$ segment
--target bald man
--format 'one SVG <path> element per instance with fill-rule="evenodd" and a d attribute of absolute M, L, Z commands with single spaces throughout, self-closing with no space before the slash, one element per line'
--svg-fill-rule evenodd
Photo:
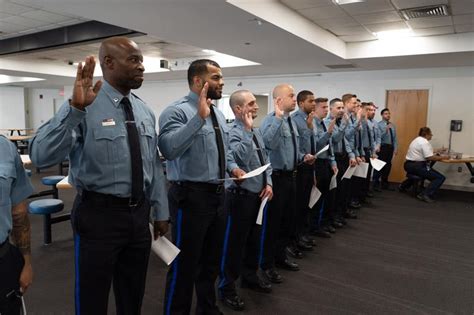
<path fill-rule="evenodd" d="M 164 174 L 157 150 L 157 135 L 155 129 L 155 116 L 142 100 L 130 91 L 141 86 L 144 79 L 143 55 L 135 42 L 123 37 L 106 39 L 100 46 L 99 59 L 105 81 L 93 83 L 95 59 L 91 56 L 78 66 L 72 98 L 65 102 L 55 116 L 39 128 L 30 145 L 31 159 L 38 168 L 49 167 L 62 161 L 69 155 L 70 165 L 69 182 L 78 190 L 71 216 L 75 243 L 76 282 L 75 287 L 76 314 L 107 314 L 109 290 L 113 281 L 117 314 L 140 314 L 150 250 L 151 237 L 149 229 L 150 209 L 153 214 L 155 239 L 167 232 L 169 216 Z"/>
<path fill-rule="evenodd" d="M 292 271 L 299 271 L 299 265 L 289 260 L 287 254 L 292 255 L 296 253 L 294 245 L 290 242 L 296 233 L 295 219 L 296 211 L 296 180 L 297 166 L 301 163 L 314 164 L 314 156 L 310 154 L 305 155 L 299 151 L 299 137 L 311 137 L 311 132 L 299 135 L 295 123 L 291 121 L 290 113 L 296 108 L 296 95 L 292 86 L 288 84 L 282 84 L 275 87 L 272 94 L 274 107 L 274 111 L 266 116 L 262 123 L 261 128 L 265 145 L 273 168 L 272 177 L 274 197 L 270 203 L 268 210 L 264 215 L 264 247 L 260 266 L 270 282 L 282 283 L 282 276 L 276 271 L 275 266 Z"/>

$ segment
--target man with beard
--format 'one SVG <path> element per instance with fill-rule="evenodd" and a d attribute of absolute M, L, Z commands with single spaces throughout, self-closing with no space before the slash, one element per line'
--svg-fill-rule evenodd
<path fill-rule="evenodd" d="M 296 105 L 296 99 L 293 87 L 288 84 L 280 84 L 275 87 L 272 94 L 274 106 L 274 111 L 266 116 L 261 125 L 265 146 L 269 153 L 270 160 L 273 168 L 272 177 L 274 196 L 264 217 L 265 235 L 263 254 L 260 265 L 265 275 L 271 283 L 279 283 L 283 281 L 281 275 L 275 270 L 274 266 L 293 271 L 299 271 L 299 266 L 288 259 L 287 254 L 290 239 L 294 234 L 295 229 L 296 193 L 296 179 L 297 167 L 299 163 L 314 164 L 314 157 L 310 154 L 302 155 L 298 148 L 298 137 L 303 135 L 298 135 L 298 131 L 289 114 L 293 111 Z"/>
<path fill-rule="evenodd" d="M 382 189 L 390 190 L 388 179 L 391 169 L 393 156 L 397 154 L 397 147 L 398 143 L 397 138 L 397 134 L 395 126 L 390 120 L 391 116 L 389 109 L 386 108 L 381 111 L 382 120 L 378 124 L 378 129 L 379 131 L 381 144 L 380 145 L 380 150 L 378 154 L 380 159 L 381 160 L 387 163 L 380 171 L 374 171 L 373 182 L 374 190 L 379 191 Z"/>
<path fill-rule="evenodd" d="M 365 119 L 362 120 L 361 129 L 362 127 L 362 144 L 365 156 L 365 160 L 368 164 L 368 170 L 365 180 L 364 178 L 361 190 L 361 198 L 360 200 L 367 203 L 366 197 L 373 197 L 373 194 L 370 190 L 370 182 L 372 171 L 372 166 L 369 159 L 377 157 L 375 152 L 377 145 L 377 137 L 375 124 L 373 120 L 375 113 L 375 107 L 372 103 L 369 102 L 361 104 L 363 105 L 362 109 L 364 112 Z"/>
<path fill-rule="evenodd" d="M 259 226 L 256 221 L 261 202 L 265 198 L 272 199 L 271 167 L 260 175 L 247 179 L 241 183 L 229 182 L 226 192 L 226 208 L 229 213 L 227 223 L 227 231 L 224 242 L 224 253 L 222 257 L 219 287 L 220 297 L 227 306 L 235 310 L 241 310 L 245 309 L 245 304 L 237 293 L 234 282 L 241 276 L 241 283 L 242 287 L 253 289 L 259 292 L 268 293 L 272 290 L 271 284 L 257 274 L 259 248 L 261 243 Z M 268 157 L 265 151 L 262 136 L 259 129 L 253 127 L 253 122 L 256 117 L 259 107 L 253 94 L 246 90 L 240 90 L 233 93 L 229 100 L 230 106 L 235 116 L 235 120 L 231 127 L 229 135 L 230 141 L 230 152 L 240 168 L 247 172 L 269 163 Z"/>
<path fill-rule="evenodd" d="M 221 68 L 216 62 L 206 59 L 193 61 L 188 69 L 188 82 L 190 90 L 188 95 L 173 103 L 164 110 L 159 120 L 160 129 L 159 140 L 159 148 L 167 160 L 167 176 L 171 184 L 168 194 L 173 227 L 172 231 L 174 244 L 182 250 L 167 273 L 164 314 L 190 314 L 194 286 L 196 288 L 197 302 L 197 314 L 221 314 L 216 304 L 215 283 L 218 274 L 227 216 L 224 207 L 224 188 L 222 179 L 226 177 L 227 170 L 236 178 L 246 174 L 231 160 L 226 164 L 226 152 L 228 144 L 228 129 L 224 116 L 210 101 L 221 99 L 224 83 Z"/>
<path fill-rule="evenodd" d="M 345 113 L 343 101 L 339 98 L 335 98 L 330 101 L 330 115 L 325 120 L 326 124 L 330 124 L 331 120 L 336 119 L 336 124 L 331 139 L 338 170 L 337 177 L 337 187 L 335 190 L 335 221 L 345 225 L 346 223 L 344 218 L 348 212 L 347 209 L 349 193 L 349 179 L 342 179 L 342 176 L 350 165 L 356 165 L 355 155 L 352 150 L 351 142 L 347 138 L 345 134 L 346 127 L 348 126 L 348 117 Z"/>
<path fill-rule="evenodd" d="M 110 287 L 113 281 L 117 314 L 140 314 L 145 284 L 151 241 L 149 226 L 150 207 L 153 207 L 155 238 L 167 232 L 169 215 L 163 171 L 157 150 L 158 139 L 155 130 L 155 116 L 142 100 L 129 91 L 142 86 L 144 69 L 142 54 L 136 43 L 125 37 L 115 37 L 104 40 L 100 46 L 99 59 L 105 82 L 99 81 L 93 85 L 93 76 L 95 65 L 94 56 L 86 57 L 85 65 L 79 64 L 71 100 L 65 102 L 56 115 L 40 128 L 30 144 L 31 159 L 36 166 L 42 168 L 58 164 L 69 154 L 70 166 L 69 181 L 78 191 L 71 216 L 75 239 L 76 281 L 75 291 L 76 314 L 106 314 Z"/>

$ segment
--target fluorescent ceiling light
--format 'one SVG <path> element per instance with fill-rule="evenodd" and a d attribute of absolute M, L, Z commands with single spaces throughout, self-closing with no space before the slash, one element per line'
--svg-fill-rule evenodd
<path fill-rule="evenodd" d="M 217 52 L 215 50 L 205 49 L 203 49 L 202 52 L 211 54 L 215 54 Z"/>
<path fill-rule="evenodd" d="M 40 81 L 45 80 L 45 79 L 33 77 L 21 77 L 5 75 L 0 74 L 0 84 L 4 84 L 20 82 L 27 82 Z"/>
<path fill-rule="evenodd" d="M 375 33 L 373 34 L 379 39 L 389 39 L 404 38 L 413 36 L 414 34 L 412 29 L 400 29 L 402 30 L 397 30 L 383 31 Z"/>
<path fill-rule="evenodd" d="M 337 5 L 343 5 L 347 4 L 356 3 L 365 2 L 365 0 L 332 0 L 333 3 Z"/>

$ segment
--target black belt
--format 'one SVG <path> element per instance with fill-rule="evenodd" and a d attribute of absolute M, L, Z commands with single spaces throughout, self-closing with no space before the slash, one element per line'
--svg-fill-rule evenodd
<path fill-rule="evenodd" d="M 222 184 L 217 184 L 201 182 L 179 181 L 172 181 L 171 183 L 179 186 L 196 190 L 208 192 L 213 193 L 220 194 L 224 192 L 224 185 Z"/>
<path fill-rule="evenodd" d="M 142 205 L 144 200 L 145 200 L 144 196 L 140 197 L 139 199 L 135 200 L 129 197 L 123 198 L 112 195 L 99 193 L 91 191 L 83 190 L 82 195 L 83 200 L 91 201 L 99 204 L 103 204 L 107 206 L 127 207 L 134 208 Z"/>
<path fill-rule="evenodd" d="M 336 159 L 344 159 L 348 157 L 348 154 L 344 152 L 335 152 L 334 155 Z"/>
<path fill-rule="evenodd" d="M 255 193 L 243 188 L 231 188 L 227 189 L 227 192 L 234 194 L 242 195 L 257 196 L 259 195 L 259 193 Z"/>
<path fill-rule="evenodd" d="M 406 163 L 419 164 L 427 164 L 427 161 L 418 161 L 406 160 Z"/>
<path fill-rule="evenodd" d="M 8 237 L 5 241 L 0 244 L 0 257 L 3 257 L 6 253 L 8 251 L 9 245 L 9 240 Z"/>
<path fill-rule="evenodd" d="M 296 177 L 297 171 L 298 170 L 288 170 L 290 171 L 284 170 L 274 170 L 276 169 L 272 170 L 272 175 L 276 176 L 287 177 Z"/>
<path fill-rule="evenodd" d="M 387 144 L 383 143 L 382 142 L 381 147 L 393 147 L 393 145 L 391 144 Z"/>

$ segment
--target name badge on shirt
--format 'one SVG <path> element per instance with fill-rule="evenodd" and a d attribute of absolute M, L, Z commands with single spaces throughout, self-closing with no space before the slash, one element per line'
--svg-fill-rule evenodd
<path fill-rule="evenodd" d="M 110 119 L 104 119 L 102 122 L 102 126 L 115 126 L 115 122 L 113 118 L 108 118 Z"/>

